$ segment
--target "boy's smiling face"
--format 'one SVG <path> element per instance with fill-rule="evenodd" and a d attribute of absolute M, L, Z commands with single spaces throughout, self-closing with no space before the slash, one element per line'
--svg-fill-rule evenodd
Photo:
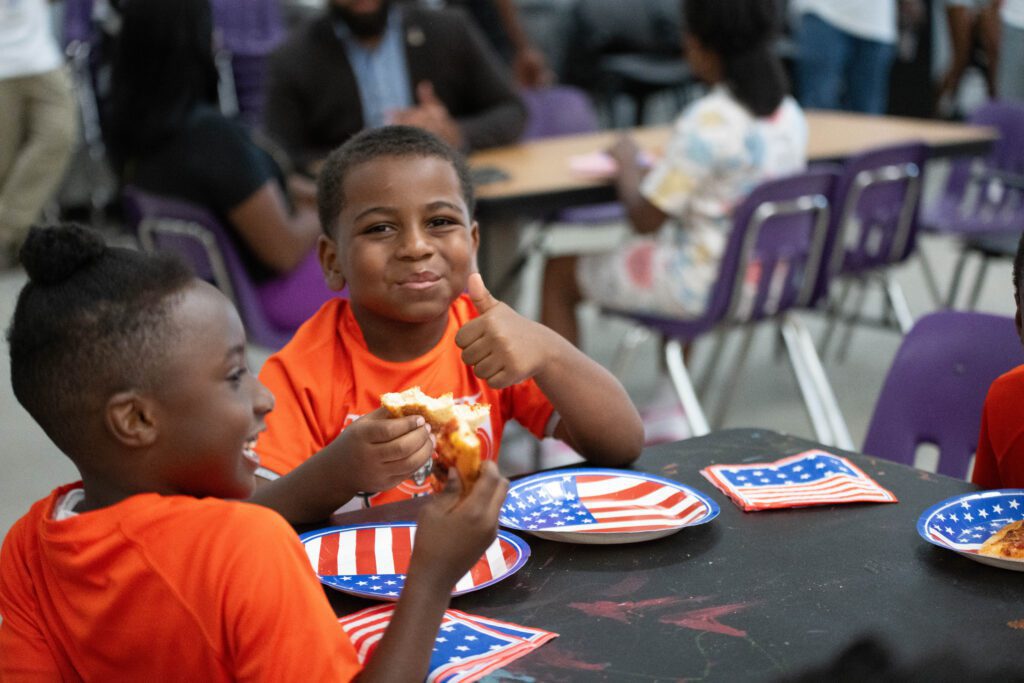
<path fill-rule="evenodd" d="M 243 498 L 252 492 L 258 460 L 252 449 L 255 438 L 264 427 L 264 417 L 273 407 L 273 396 L 247 368 L 244 331 L 237 313 L 229 301 L 210 285 L 198 281 L 184 292 L 172 311 L 178 337 L 169 345 L 164 368 L 165 380 L 157 392 L 155 421 L 159 429 L 157 470 L 154 474 L 170 493 L 227 498 Z"/>
<path fill-rule="evenodd" d="M 477 224 L 471 220 L 455 169 L 446 159 L 430 156 L 383 156 L 351 168 L 344 182 L 344 203 L 334 231 L 334 239 L 321 238 L 319 253 L 327 282 L 338 290 L 347 283 L 353 308 L 362 326 L 374 325 L 382 331 L 395 322 L 409 324 L 446 323 L 449 306 L 464 291 L 469 274 L 474 271 L 479 236 Z"/>

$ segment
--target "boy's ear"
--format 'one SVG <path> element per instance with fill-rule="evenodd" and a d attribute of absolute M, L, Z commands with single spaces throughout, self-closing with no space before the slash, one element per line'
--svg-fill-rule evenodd
<path fill-rule="evenodd" d="M 338 249 L 336 241 L 325 235 L 320 235 L 317 244 L 317 253 L 326 284 L 332 291 L 341 291 L 347 285 L 338 263 Z"/>
<path fill-rule="evenodd" d="M 155 419 L 155 412 L 152 400 L 133 390 L 120 392 L 112 396 L 108 401 L 105 408 L 105 425 L 111 436 L 126 446 L 135 448 L 148 446 L 156 441 L 158 431 Z"/>

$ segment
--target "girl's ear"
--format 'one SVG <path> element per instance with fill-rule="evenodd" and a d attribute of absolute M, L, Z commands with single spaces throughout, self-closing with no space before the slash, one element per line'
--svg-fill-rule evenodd
<path fill-rule="evenodd" d="M 326 284 L 332 291 L 340 291 L 344 289 L 346 282 L 338 261 L 338 247 L 335 241 L 324 234 L 318 237 L 317 247 L 318 257 Z"/>
<path fill-rule="evenodd" d="M 158 431 L 155 415 L 155 408 L 151 399 L 142 395 L 135 391 L 125 391 L 113 395 L 107 402 L 104 415 L 106 428 L 113 438 L 127 447 L 136 448 L 152 445 L 157 439 Z"/>

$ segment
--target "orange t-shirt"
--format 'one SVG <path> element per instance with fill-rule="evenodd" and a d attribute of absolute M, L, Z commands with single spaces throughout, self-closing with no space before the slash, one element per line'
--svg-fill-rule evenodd
<path fill-rule="evenodd" d="M 259 438 L 257 448 L 263 467 L 278 475 L 287 473 L 332 442 L 345 427 L 359 417 L 380 407 L 380 395 L 419 385 L 425 393 L 435 396 L 451 392 L 457 401 L 489 403 L 491 422 L 481 430 L 485 459 L 497 460 L 502 431 L 507 420 L 515 419 L 539 438 L 547 435 L 554 411 L 551 404 L 532 379 L 502 390 L 492 389 L 463 362 L 454 338 L 461 326 L 478 315 L 468 295 L 463 295 L 451 305 L 448 327 L 438 345 L 417 359 L 401 362 L 384 361 L 371 353 L 346 299 L 331 299 L 298 330 L 290 342 L 266 361 L 259 378 L 276 397 L 275 409 L 267 416 L 267 429 Z M 365 496 L 369 505 L 426 494 L 430 484 L 417 485 L 409 479 L 390 491 Z"/>
<path fill-rule="evenodd" d="M 0 677 L 4 682 L 54 680 L 146 680 L 170 678 L 201 681 L 276 680 L 342 681 L 352 679 L 360 668 L 355 651 L 334 616 L 293 529 L 272 510 L 235 501 L 140 493 L 112 506 L 55 521 L 53 507 L 65 493 L 81 484 L 59 487 L 49 497 L 36 503 L 10 530 L 0 551 Z"/>
<path fill-rule="evenodd" d="M 1024 364 L 998 377 L 992 384 L 986 397 L 983 409 L 980 432 L 972 481 L 986 489 L 1009 488 L 1024 488 Z"/>

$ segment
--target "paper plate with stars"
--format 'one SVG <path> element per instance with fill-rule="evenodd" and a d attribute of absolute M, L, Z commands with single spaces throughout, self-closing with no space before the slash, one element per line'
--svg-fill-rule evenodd
<path fill-rule="evenodd" d="M 932 544 L 952 550 L 981 563 L 1017 571 L 1024 571 L 1024 561 L 978 554 L 978 550 L 988 538 L 1007 524 L 1024 518 L 1024 489 L 1003 489 L 963 494 L 943 501 L 925 510 L 918 520 L 917 529 L 920 536 Z"/>
<path fill-rule="evenodd" d="M 320 581 L 331 588 L 363 597 L 382 600 L 397 600 L 403 588 L 415 538 L 416 524 L 409 522 L 367 524 L 325 528 L 305 533 L 300 536 L 307 556 Z M 513 534 L 500 529 L 496 539 L 468 573 L 457 582 L 452 592 L 453 596 L 475 591 L 498 582 L 519 570 L 531 555 L 529 545 Z"/>
<path fill-rule="evenodd" d="M 607 544 L 639 542 L 666 536 L 686 527 L 707 523 L 720 513 L 717 504 L 700 492 L 672 480 L 640 472 L 598 468 L 579 468 L 540 473 L 512 482 L 499 518 L 500 523 L 508 528 L 525 531 L 544 539 L 574 543 Z"/>

